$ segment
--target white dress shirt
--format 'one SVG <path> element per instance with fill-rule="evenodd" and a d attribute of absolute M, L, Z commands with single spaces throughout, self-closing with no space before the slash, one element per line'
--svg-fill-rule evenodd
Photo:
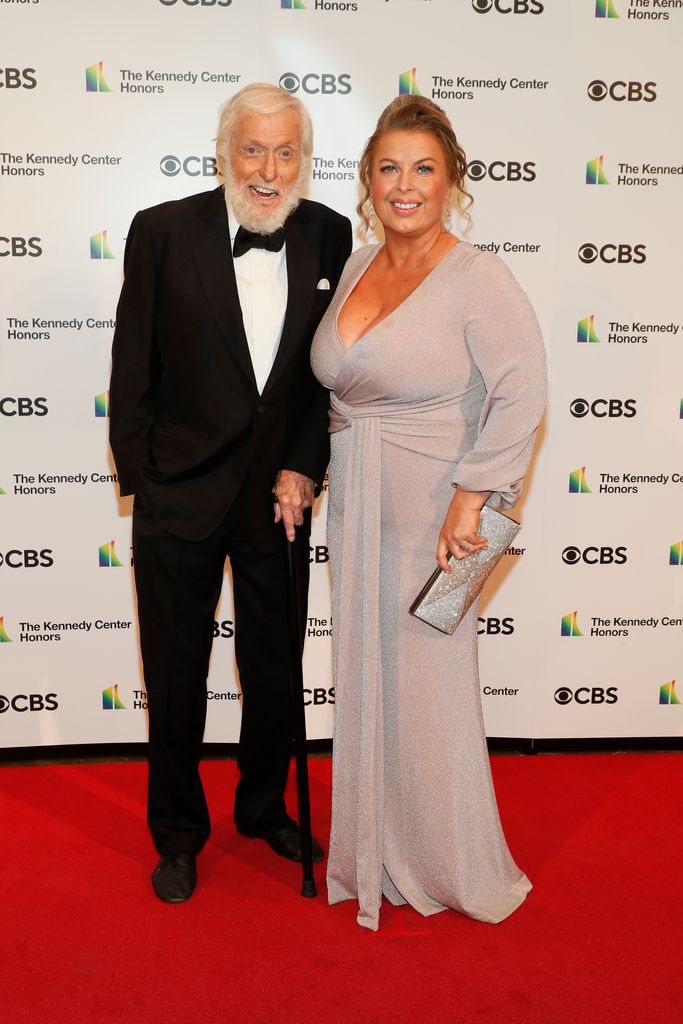
<path fill-rule="evenodd" d="M 260 249 L 252 249 L 233 261 L 242 316 L 258 390 L 262 392 L 272 367 L 280 343 L 288 296 L 288 283 L 286 261 L 286 245 L 278 253 Z M 230 206 L 228 206 L 229 228 L 231 252 L 239 224 Z"/>

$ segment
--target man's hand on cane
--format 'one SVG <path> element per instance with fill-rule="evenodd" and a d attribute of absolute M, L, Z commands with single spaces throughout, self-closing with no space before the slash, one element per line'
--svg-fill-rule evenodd
<path fill-rule="evenodd" d="M 283 521 L 288 542 L 295 542 L 295 527 L 303 525 L 303 514 L 305 510 L 313 506 L 315 495 L 315 486 L 313 480 L 300 473 L 285 469 L 278 472 L 273 489 L 273 497 L 275 504 L 274 523 Z"/>

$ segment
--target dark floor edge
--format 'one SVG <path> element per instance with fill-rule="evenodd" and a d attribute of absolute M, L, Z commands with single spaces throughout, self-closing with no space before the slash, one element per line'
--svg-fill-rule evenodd
<path fill-rule="evenodd" d="M 547 739 L 491 737 L 487 740 L 490 754 L 526 755 L 572 753 L 683 752 L 683 736 L 671 737 L 624 737 L 561 739 Z M 110 762 L 147 760 L 147 743 L 117 743 L 113 744 L 86 744 L 0 748 L 0 766 Z M 204 743 L 203 758 L 207 760 L 235 758 L 237 754 L 237 743 Z M 307 741 L 308 756 L 317 757 L 330 756 L 333 742 L 329 739 Z"/>

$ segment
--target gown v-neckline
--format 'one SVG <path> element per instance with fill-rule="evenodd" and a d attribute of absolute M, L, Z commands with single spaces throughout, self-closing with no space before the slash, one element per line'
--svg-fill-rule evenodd
<path fill-rule="evenodd" d="M 342 302 L 338 305 L 334 320 L 334 331 L 339 344 L 349 352 L 371 335 L 379 326 L 387 321 L 411 299 L 435 273 L 454 251 L 464 244 L 463 240 L 459 240 L 444 254 L 408 295 L 382 318 L 373 324 L 350 345 L 345 344 L 339 330 L 339 319 L 341 312 L 352 293 L 384 247 L 379 244 L 371 259 L 363 266 L 358 274 L 354 276 L 351 285 L 347 290 Z"/>

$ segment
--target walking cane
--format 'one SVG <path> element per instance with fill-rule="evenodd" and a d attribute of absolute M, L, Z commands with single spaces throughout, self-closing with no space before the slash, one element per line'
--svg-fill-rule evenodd
<path fill-rule="evenodd" d="M 299 537 L 293 542 L 286 541 L 287 557 L 287 588 L 291 697 L 299 817 L 303 875 L 301 896 L 311 898 L 318 895 L 313 872 L 312 840 L 309 785 L 306 747 L 306 728 L 303 683 L 302 659 L 303 655 L 300 627 L 300 615 L 295 546 Z"/>

